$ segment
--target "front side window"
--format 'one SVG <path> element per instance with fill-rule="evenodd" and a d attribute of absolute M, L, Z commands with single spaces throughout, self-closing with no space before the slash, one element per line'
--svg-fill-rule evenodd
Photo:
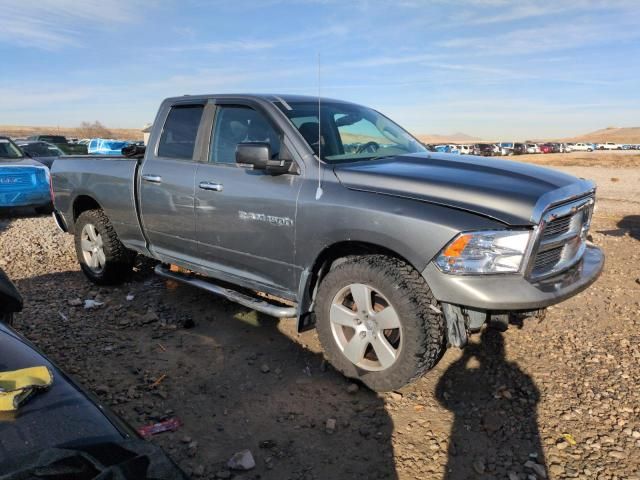
<path fill-rule="evenodd" d="M 204 105 L 182 105 L 172 107 L 166 120 L 160 139 L 158 150 L 158 156 L 181 159 L 192 159 L 194 152 L 196 139 L 198 130 L 204 109 Z"/>
<path fill-rule="evenodd" d="M 212 138 L 209 162 L 224 164 L 235 164 L 235 157 L 237 145 L 241 143 L 254 142 L 260 142 L 269 143 L 271 148 L 271 159 L 278 158 L 280 151 L 280 137 L 262 113 L 248 107 L 238 106 L 219 106 L 217 110 Z"/>
<path fill-rule="evenodd" d="M 288 102 L 287 107 L 279 103 L 275 103 L 289 119 L 316 154 L 329 163 L 367 160 L 410 153 L 418 153 L 427 152 L 426 148 L 416 139 L 399 126 L 381 114 L 369 108 L 352 104 L 337 102 L 322 102 L 320 108 L 320 121 L 318 121 L 318 102 Z"/>

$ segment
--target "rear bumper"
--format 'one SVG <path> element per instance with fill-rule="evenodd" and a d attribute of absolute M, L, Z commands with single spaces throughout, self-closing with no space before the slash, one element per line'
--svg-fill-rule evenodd
<path fill-rule="evenodd" d="M 0 192 L 0 207 L 37 207 L 51 205 L 51 200 L 50 191 L 47 184 L 46 188 L 42 188 L 8 192 Z"/>
<path fill-rule="evenodd" d="M 529 282 L 521 275 L 505 275 L 467 276 L 444 274 L 431 262 L 422 273 L 437 300 L 443 302 L 469 307 L 475 309 L 493 311 L 515 311 L 540 309 L 563 301 L 586 289 L 597 279 L 603 268 L 604 262 L 604 254 L 598 247 L 588 245 L 581 260 L 571 268 L 555 276 L 533 283 Z"/>

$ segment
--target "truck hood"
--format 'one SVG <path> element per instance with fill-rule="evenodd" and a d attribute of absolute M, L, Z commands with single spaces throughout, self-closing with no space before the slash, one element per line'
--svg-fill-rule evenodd
<path fill-rule="evenodd" d="M 492 218 L 509 225 L 530 225 L 537 222 L 536 212 L 545 200 L 552 197 L 560 197 L 563 191 L 586 193 L 593 185 L 561 172 L 524 163 L 492 159 L 474 156 L 464 156 L 440 153 L 404 155 L 375 160 L 336 165 L 334 171 L 339 181 L 349 189 L 390 195 L 418 200 L 464 210 Z M 549 194 L 557 191 L 558 195 Z"/>

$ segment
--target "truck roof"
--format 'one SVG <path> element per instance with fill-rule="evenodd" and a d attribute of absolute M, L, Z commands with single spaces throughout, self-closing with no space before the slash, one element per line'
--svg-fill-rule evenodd
<path fill-rule="evenodd" d="M 209 94 L 187 95 L 166 98 L 165 101 L 172 102 L 184 101 L 186 99 L 202 100 L 212 98 L 218 98 L 222 99 L 227 98 L 238 98 L 271 102 L 282 102 L 283 100 L 287 103 L 304 102 L 309 102 L 318 103 L 318 96 L 313 96 L 289 94 L 273 94 L 261 93 L 257 94 L 243 93 L 238 93 L 236 94 Z M 337 103 L 352 104 L 352 102 L 324 97 L 320 97 L 321 101 Z"/>

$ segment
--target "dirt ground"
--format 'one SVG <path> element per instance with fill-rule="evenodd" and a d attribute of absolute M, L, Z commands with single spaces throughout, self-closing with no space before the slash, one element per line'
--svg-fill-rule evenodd
<path fill-rule="evenodd" d="M 598 181 L 599 203 L 592 229 L 593 241 L 605 250 L 607 261 L 604 273 L 593 288 L 549 310 L 544 321 L 530 320 L 501 334 L 487 329 L 462 351 L 451 348 L 437 367 L 419 381 L 397 392 L 376 394 L 343 378 L 324 363 L 315 331 L 296 335 L 294 321 L 268 318 L 195 289 L 156 277 L 142 264 L 133 281 L 119 288 L 98 288 L 87 281 L 78 269 L 71 237 L 57 231 L 51 219 L 23 214 L 0 218 L 0 266 L 13 278 L 26 299 L 25 309 L 17 318 L 16 327 L 135 427 L 176 415 L 185 423 L 179 431 L 152 437 L 188 472 L 199 478 L 270 479 L 521 479 L 566 478 L 640 480 L 640 190 L 640 169 L 628 167 L 626 154 L 614 157 L 624 161 L 602 160 L 596 152 L 587 165 L 573 166 L 562 157 L 559 168 Z M 225 467 L 233 452 L 249 448 L 258 463 L 254 470 L 237 475 Z M 106 305 L 92 311 L 73 305 L 76 300 L 97 299 Z M 326 428 L 329 419 L 335 419 L 335 429 Z"/>

